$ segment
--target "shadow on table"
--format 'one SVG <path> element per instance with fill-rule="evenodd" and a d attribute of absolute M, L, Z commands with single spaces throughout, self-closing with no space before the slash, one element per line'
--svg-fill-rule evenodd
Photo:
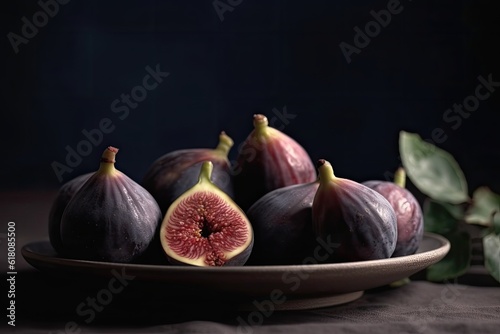
<path fill-rule="evenodd" d="M 131 280 L 127 280 L 126 274 L 112 277 L 80 276 L 82 277 L 55 275 L 34 270 L 18 273 L 16 280 L 16 317 L 19 325 L 37 324 L 37 328 L 44 326 L 60 328 L 60 333 L 73 332 L 72 327 L 115 326 L 124 327 L 164 325 L 192 321 L 209 321 L 238 326 L 238 316 L 246 319 L 250 311 L 241 311 L 242 296 L 228 295 L 195 288 L 186 295 L 185 290 L 162 282 Z M 284 315 L 291 313 L 296 315 L 298 311 L 279 311 L 291 324 L 295 316 L 288 317 Z M 377 293 L 390 288 L 382 287 L 364 294 Z M 300 312 L 302 317 L 314 316 L 306 310 Z M 254 300 L 247 296 L 249 304 Z M 1 276 L 4 282 L 7 277 Z"/>
<path fill-rule="evenodd" d="M 119 275 L 115 279 L 88 277 L 61 277 L 35 271 L 20 273 L 16 276 L 16 316 L 18 323 L 75 323 L 80 326 L 107 325 L 133 326 L 175 323 L 196 320 L 206 320 L 222 322 L 233 322 L 238 313 L 236 302 L 229 296 L 221 296 L 208 291 L 204 291 L 193 289 L 189 295 L 178 295 L 175 288 L 160 282 L 143 282 L 131 280 Z M 4 283 L 6 278 L 5 274 L 1 279 Z"/>
<path fill-rule="evenodd" d="M 248 313 L 239 310 L 242 301 L 241 296 L 235 296 L 213 292 L 194 287 L 186 294 L 186 290 L 162 282 L 133 280 L 127 277 L 126 273 L 116 273 L 111 277 L 82 276 L 54 274 L 32 270 L 17 273 L 16 279 L 16 318 L 19 325 L 39 324 L 35 327 L 61 328 L 52 333 L 74 332 L 77 327 L 122 327 L 149 326 L 173 324 L 191 321 L 208 321 L 237 326 L 238 317 L 248 318 Z M 272 316 L 283 323 L 283 319 L 292 324 L 298 313 L 286 317 L 287 311 L 282 311 Z M 370 298 L 384 291 L 395 290 L 386 286 L 367 291 L 362 299 Z M 318 316 L 313 312 L 299 311 L 302 320 Z M 425 277 L 423 272 L 412 276 L 412 280 L 421 279 Z M 7 278 L 4 274 L 1 279 L 4 283 Z M 482 285 L 475 280 L 472 285 Z M 333 308 L 343 308 L 341 304 Z"/>

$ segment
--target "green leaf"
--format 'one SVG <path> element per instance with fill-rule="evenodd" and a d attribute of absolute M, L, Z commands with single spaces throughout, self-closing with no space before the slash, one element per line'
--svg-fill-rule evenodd
<path fill-rule="evenodd" d="M 425 141 L 417 134 L 400 131 L 399 147 L 403 165 L 412 183 L 423 193 L 435 200 L 456 204 L 463 203 L 469 199 L 466 179 L 461 169 L 455 159 L 447 152 Z"/>
<path fill-rule="evenodd" d="M 457 228 L 459 220 L 463 217 L 463 211 L 461 207 L 446 203 L 435 201 L 427 197 L 423 205 L 424 223 L 425 231 L 441 234 L 445 234 L 450 233 Z"/>
<path fill-rule="evenodd" d="M 492 233 L 483 238 L 483 243 L 485 262 L 485 267 L 494 278 L 500 283 L 500 235 L 496 235 Z"/>
<path fill-rule="evenodd" d="M 466 223 L 478 224 L 485 226 L 491 226 L 495 225 L 496 233 L 500 233 L 500 195 L 494 193 L 487 187 L 480 187 L 473 193 L 472 204 L 467 211 L 465 218 Z"/>
<path fill-rule="evenodd" d="M 464 217 L 464 210 L 462 206 L 460 205 L 447 203 L 443 202 L 439 202 L 450 214 L 453 217 L 457 220 L 462 220 Z"/>
<path fill-rule="evenodd" d="M 451 247 L 449 253 L 439 262 L 428 267 L 427 272 L 427 280 L 439 282 L 455 278 L 464 274 L 469 269 L 471 254 L 471 246 L 470 237 L 467 232 L 455 230 L 456 231 L 443 235 L 450 241 Z"/>

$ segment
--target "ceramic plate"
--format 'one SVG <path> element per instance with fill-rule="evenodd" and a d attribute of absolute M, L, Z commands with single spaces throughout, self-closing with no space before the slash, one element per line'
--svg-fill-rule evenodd
<path fill-rule="evenodd" d="M 85 274 L 103 276 L 111 276 L 113 269 L 120 272 L 124 271 L 140 280 L 166 282 L 179 289 L 187 289 L 200 288 L 244 298 L 269 299 L 284 300 L 278 296 L 286 296 L 286 301 L 276 305 L 276 309 L 304 309 L 328 306 L 349 302 L 360 297 L 365 290 L 383 286 L 414 274 L 439 261 L 448 253 L 450 246 L 448 240 L 436 234 L 426 233 L 416 254 L 408 256 L 379 260 L 329 264 L 285 265 L 287 266 L 250 266 L 209 268 L 176 266 L 128 264 L 87 261 L 59 257 L 46 240 L 25 245 L 22 249 L 22 254 L 27 262 L 39 270 L 69 274 Z"/>

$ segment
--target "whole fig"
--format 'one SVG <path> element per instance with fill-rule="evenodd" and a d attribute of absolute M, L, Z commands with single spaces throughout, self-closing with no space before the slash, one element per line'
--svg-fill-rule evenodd
<path fill-rule="evenodd" d="M 292 185 L 312 182 L 316 181 L 316 171 L 314 165 L 305 149 L 293 139 L 280 131 L 269 126 L 267 117 L 257 113 L 253 118 L 254 129 L 245 140 L 240 149 L 235 166 L 233 167 L 236 201 L 245 211 L 261 197 L 271 191 L 283 187 Z"/>
<path fill-rule="evenodd" d="M 200 167 L 204 161 L 212 161 L 213 165 L 212 182 L 231 197 L 234 197 L 233 185 L 228 154 L 233 145 L 233 141 L 224 131 L 219 136 L 219 145 L 214 149 L 203 148 L 197 149 L 186 149 L 173 151 L 164 155 L 159 158 L 151 165 L 143 179 L 142 184 L 153 196 L 158 203 L 163 214 L 165 214 L 170 205 L 182 194 L 197 183 Z"/>
<path fill-rule="evenodd" d="M 330 259 L 336 262 L 372 260 L 389 258 L 393 254 L 397 239 L 397 230 L 396 215 L 389 202 L 381 195 L 375 191 L 359 183 L 348 179 L 338 178 L 334 175 L 333 168 L 329 162 L 321 159 L 318 164 L 320 184 L 314 199 L 312 209 L 313 230 L 316 236 L 337 245 Z"/>
<path fill-rule="evenodd" d="M 126 263 L 136 260 L 147 250 L 153 239 L 162 217 L 158 205 L 152 196 L 142 187 L 127 176 L 115 168 L 115 156 L 119 149 L 108 147 L 104 152 L 101 159 L 100 167 L 74 195 L 64 211 L 61 223 L 61 237 L 64 255 L 77 259 Z"/>
<path fill-rule="evenodd" d="M 263 265 L 275 265 L 298 264 L 307 257 L 311 255 L 314 244 L 314 235 L 312 229 L 312 203 L 319 185 L 319 181 L 289 186 L 273 190 L 262 197 L 249 208 L 247 215 L 252 224 L 255 239 L 253 249 L 248 264 Z"/>
<path fill-rule="evenodd" d="M 225 192 L 221 191 L 211 180 L 211 175 L 213 168 L 212 162 L 207 161 L 202 164 L 199 174 L 199 182 L 175 200 L 168 210 L 161 225 L 160 234 L 161 243 L 165 253 L 170 262 L 174 264 L 182 264 L 196 266 L 233 266 L 245 264 L 252 250 L 253 244 L 253 232 L 250 222 L 244 213 Z"/>
<path fill-rule="evenodd" d="M 60 232 L 61 220 L 64 210 L 73 196 L 90 177 L 94 173 L 87 173 L 82 175 L 78 176 L 61 186 L 52 205 L 49 215 L 48 224 L 49 236 L 49 240 L 53 248 L 60 254 L 63 250 Z"/>
<path fill-rule="evenodd" d="M 375 180 L 363 182 L 363 184 L 376 191 L 387 199 L 395 211 L 397 218 L 397 225 L 398 235 L 397 242 L 393 257 L 411 255 L 417 251 L 423 237 L 424 227 L 423 215 L 422 210 L 418 202 L 411 192 L 405 189 L 406 179 L 406 174 L 404 168 L 400 168 L 396 171 L 394 182 L 382 181 Z"/>

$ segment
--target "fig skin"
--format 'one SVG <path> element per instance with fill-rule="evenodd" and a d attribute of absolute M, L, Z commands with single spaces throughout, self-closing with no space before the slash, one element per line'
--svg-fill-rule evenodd
<path fill-rule="evenodd" d="M 152 163 L 145 175 L 141 183 L 145 189 L 149 191 L 156 200 L 160 207 L 162 214 L 165 214 L 171 204 L 181 195 L 197 183 L 201 166 L 204 161 L 210 161 L 214 164 L 212 175 L 212 180 L 218 187 L 232 198 L 234 198 L 233 180 L 232 180 L 230 163 L 228 159 L 228 154 L 234 143 L 232 139 L 224 132 L 220 132 L 218 146 L 214 149 L 205 148 L 187 149 L 173 151 L 162 156 Z"/>
<path fill-rule="evenodd" d="M 396 178 L 394 182 L 374 180 L 363 182 L 363 184 L 376 191 L 387 199 L 395 211 L 397 218 L 397 225 L 398 235 L 396 247 L 392 257 L 411 255 L 416 253 L 423 238 L 424 229 L 423 212 L 417 200 L 409 190 L 405 189 L 405 174 L 404 169 L 400 168 L 396 173 Z"/>
<path fill-rule="evenodd" d="M 111 262 L 130 263 L 141 257 L 150 246 L 162 217 L 161 212 L 154 198 L 141 186 L 114 167 L 114 159 L 118 149 L 109 146 L 104 152 L 101 161 L 100 167 L 74 195 L 64 211 L 61 223 L 61 236 L 64 255 L 73 258 L 87 260 Z"/>
<path fill-rule="evenodd" d="M 317 177 L 314 165 L 305 149 L 296 141 L 282 132 L 269 126 L 267 117 L 257 113 L 253 118 L 254 129 L 246 139 L 240 148 L 236 163 L 233 167 L 234 185 L 236 201 L 245 211 L 262 196 L 273 190 L 292 185 L 314 182 Z"/>
<path fill-rule="evenodd" d="M 61 220 L 64 210 L 73 196 L 81 187 L 94 173 L 87 173 L 76 177 L 62 185 L 59 190 L 53 202 L 50 212 L 49 211 L 48 226 L 49 240 L 52 246 L 57 253 L 61 253 L 63 249 L 60 232 Z"/>
<path fill-rule="evenodd" d="M 300 264 L 304 259 L 312 254 L 315 243 L 312 228 L 312 205 L 314 197 L 319 186 L 319 181 L 289 186 L 273 190 L 262 197 L 249 208 L 247 215 L 253 226 L 255 242 L 248 264 L 253 265 L 279 265 Z"/>
<path fill-rule="evenodd" d="M 240 266 L 245 264 L 252 251 L 254 239 L 252 227 L 244 212 L 232 200 L 229 196 L 212 183 L 211 178 L 213 167 L 212 162 L 206 160 L 201 166 L 198 183 L 175 200 L 168 210 L 162 222 L 160 230 L 160 238 L 163 249 L 170 263 L 175 264 L 198 266 Z"/>
<path fill-rule="evenodd" d="M 312 213 L 313 225 L 313 230 L 316 236 L 325 240 L 331 239 L 337 246 L 331 255 L 330 262 L 344 262 L 386 259 L 391 257 L 396 247 L 397 235 L 397 225 L 395 212 L 389 202 L 381 195 L 375 191 L 359 183 L 348 179 L 338 178 L 334 175 L 332 167 L 328 161 L 321 159 L 318 163 L 320 185 L 313 201 Z"/>

